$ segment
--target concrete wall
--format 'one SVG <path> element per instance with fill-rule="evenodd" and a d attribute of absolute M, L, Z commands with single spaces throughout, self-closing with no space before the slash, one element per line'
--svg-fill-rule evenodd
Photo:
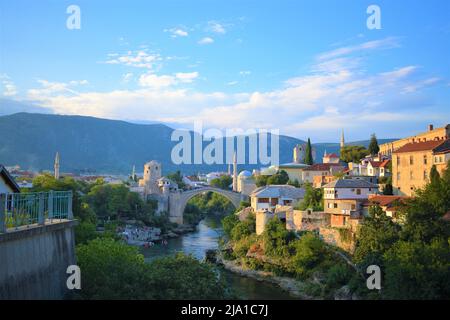
<path fill-rule="evenodd" d="M 65 221 L 41 226 L 34 226 L 16 231 L 10 231 L 6 233 L 0 234 L 0 299 L 62 299 L 67 291 L 66 286 L 67 275 L 66 271 L 68 266 L 75 264 L 74 228 L 76 221 Z"/>

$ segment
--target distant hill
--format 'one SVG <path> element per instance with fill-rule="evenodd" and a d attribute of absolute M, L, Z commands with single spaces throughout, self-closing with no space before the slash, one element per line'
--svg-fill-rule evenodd
<path fill-rule="evenodd" d="M 44 170 L 52 170 L 55 153 L 59 152 L 61 156 L 61 172 L 113 173 L 124 174 L 131 172 L 132 166 L 136 164 L 136 171 L 141 172 L 145 162 L 154 159 L 162 162 L 164 173 L 180 170 L 186 173 L 206 172 L 220 170 L 227 170 L 227 165 L 174 165 L 171 160 L 172 147 L 178 143 L 170 140 L 173 129 L 163 124 L 137 124 L 114 120 L 110 120 L 81 116 L 66 116 L 49 114 L 17 113 L 10 115 L 0 116 L 0 135 L 2 139 L 0 147 L 0 163 L 7 165 L 20 165 L 23 169 Z M 292 162 L 292 150 L 295 145 L 304 141 L 286 136 L 280 136 L 280 163 Z M 321 158 L 325 149 L 329 153 L 338 151 L 339 145 L 334 143 L 326 144 L 315 144 L 318 159 Z M 241 165 L 239 169 L 251 169 L 260 167 L 260 165 Z M 362 141 L 357 143 L 367 146 L 368 141 Z"/>

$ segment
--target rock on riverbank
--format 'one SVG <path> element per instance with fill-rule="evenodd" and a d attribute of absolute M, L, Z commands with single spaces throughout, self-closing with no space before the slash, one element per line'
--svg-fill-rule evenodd
<path fill-rule="evenodd" d="M 268 282 L 274 284 L 278 286 L 282 289 L 290 293 L 294 297 L 304 300 L 312 300 L 313 298 L 303 292 L 302 288 L 304 285 L 303 283 L 294 279 L 286 277 L 282 277 L 273 275 L 273 273 L 265 271 L 247 269 L 233 261 L 226 260 L 222 258 L 220 254 L 217 254 L 216 259 L 216 263 L 223 266 L 227 270 L 240 275 L 243 276 L 255 279 L 255 280 Z"/>

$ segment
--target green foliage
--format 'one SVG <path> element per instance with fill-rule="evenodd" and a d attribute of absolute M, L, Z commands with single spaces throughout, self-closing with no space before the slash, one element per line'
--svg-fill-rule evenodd
<path fill-rule="evenodd" d="M 373 155 L 377 155 L 380 149 L 378 143 L 377 139 L 375 134 L 372 134 L 371 137 L 370 142 L 368 148 L 368 150 L 369 154 Z"/>
<path fill-rule="evenodd" d="M 208 192 L 202 195 L 198 195 L 189 200 L 188 204 L 197 206 L 203 214 L 228 214 L 233 213 L 235 209 L 232 203 L 225 197 L 217 193 L 213 192 Z"/>
<path fill-rule="evenodd" d="M 299 179 L 296 179 L 293 181 L 289 179 L 287 183 L 288 184 L 290 185 L 298 188 L 302 186 L 301 185 L 298 180 Z"/>
<path fill-rule="evenodd" d="M 256 177 L 255 182 L 256 186 L 259 187 L 265 186 L 267 185 L 267 181 L 270 176 L 266 175 L 260 175 Z"/>
<path fill-rule="evenodd" d="M 227 216 L 222 219 L 222 225 L 224 233 L 230 238 L 231 238 L 231 233 L 234 227 L 239 223 L 239 219 L 238 218 L 235 214 L 232 214 Z"/>
<path fill-rule="evenodd" d="M 369 209 L 369 216 L 364 219 L 364 222 L 359 231 L 357 238 L 357 243 L 354 255 L 354 260 L 358 263 L 363 263 L 366 258 L 374 259 L 381 265 L 381 255 L 399 239 L 399 233 L 400 229 L 398 225 L 393 222 L 391 218 L 387 216 L 380 206 L 374 206 Z"/>
<path fill-rule="evenodd" d="M 85 244 L 80 245 L 76 247 L 77 262 L 82 271 L 83 283 L 83 290 L 79 291 L 80 297 L 86 299 L 140 299 L 153 298 L 145 291 L 144 272 L 145 268 L 144 257 L 139 253 L 137 248 L 107 238 L 105 239 L 95 239 Z"/>
<path fill-rule="evenodd" d="M 245 237 L 252 235 L 255 231 L 256 227 L 256 223 L 255 216 L 251 214 L 249 214 L 245 220 L 237 222 L 235 226 L 232 229 L 230 233 L 231 237 L 232 240 L 237 241 Z"/>
<path fill-rule="evenodd" d="M 358 162 L 368 154 L 369 154 L 369 151 L 362 146 L 344 146 L 341 150 L 340 159 L 346 162 Z"/>
<path fill-rule="evenodd" d="M 194 258 L 183 254 L 178 254 L 175 256 L 162 258 L 155 260 L 147 266 L 147 282 L 152 291 L 153 298 L 158 299 L 187 299 L 191 300 L 214 299 L 223 299 L 230 298 L 230 294 L 226 288 L 224 280 L 218 277 L 212 266 L 201 262 Z"/>
<path fill-rule="evenodd" d="M 231 185 L 233 181 L 233 177 L 227 175 L 223 175 L 219 177 L 211 180 L 210 184 L 211 186 L 226 190 L 229 190 Z"/>
<path fill-rule="evenodd" d="M 383 195 L 393 195 L 393 188 L 392 184 L 386 184 L 383 190 Z"/>
<path fill-rule="evenodd" d="M 401 226 L 394 223 L 376 208 L 370 217 L 366 219 L 361 229 L 355 253 L 355 260 L 363 268 L 370 264 L 377 264 L 383 267 L 384 275 L 384 285 L 381 297 L 391 299 L 448 299 L 450 295 L 450 223 L 442 219 L 443 215 L 450 210 L 450 162 L 440 178 L 436 171 L 428 184 L 422 189 L 417 191 L 416 196 L 404 204 L 402 210 L 404 218 Z"/>
<path fill-rule="evenodd" d="M 307 144 L 306 146 L 304 162 L 305 164 L 312 165 L 313 163 L 312 148 L 310 138 L 308 138 Z"/>
<path fill-rule="evenodd" d="M 271 176 L 267 179 L 267 185 L 283 185 L 288 183 L 289 177 L 286 171 L 282 170 L 280 170 L 275 174 Z"/>
<path fill-rule="evenodd" d="M 75 243 L 78 244 L 84 244 L 91 240 L 92 240 L 98 237 L 95 224 L 92 223 L 87 221 L 81 221 L 75 228 Z"/>
<path fill-rule="evenodd" d="M 442 239 L 437 239 L 427 244 L 416 241 L 411 242 L 401 241 L 397 242 L 392 248 L 385 253 L 385 274 L 384 289 L 383 293 L 386 298 L 391 299 L 448 299 L 450 296 L 450 251 L 449 242 Z"/>
<path fill-rule="evenodd" d="M 338 263 L 334 265 L 329 269 L 328 270 L 326 276 L 326 284 L 329 289 L 334 288 L 339 288 L 348 283 L 352 277 L 353 273 L 354 273 L 347 264 L 342 263 Z"/>
<path fill-rule="evenodd" d="M 308 232 L 301 236 L 299 240 L 292 242 L 291 246 L 294 250 L 294 254 L 291 260 L 291 267 L 295 274 L 301 278 L 305 278 L 309 276 L 319 268 L 329 257 L 329 253 L 323 241 L 318 238 L 318 236 L 311 232 Z"/>
<path fill-rule="evenodd" d="M 142 255 L 138 253 L 137 248 L 109 239 L 95 239 L 85 244 L 76 247 L 77 261 L 83 273 L 83 289 L 78 293 L 78 297 L 84 299 L 221 299 L 229 297 L 223 281 L 216 274 L 210 265 L 200 262 L 192 257 L 181 254 L 175 256 L 158 259 L 146 264 Z"/>
<path fill-rule="evenodd" d="M 305 193 L 303 201 L 298 205 L 298 209 L 301 210 L 305 210 L 310 208 L 314 211 L 323 211 L 323 189 L 321 188 L 313 188 L 312 184 L 308 182 L 304 184 Z"/>
<path fill-rule="evenodd" d="M 284 223 L 282 222 L 275 216 L 274 218 L 269 220 L 266 225 L 264 231 L 262 235 L 264 246 L 264 251 L 266 255 L 276 257 L 286 257 L 289 253 L 288 246 L 289 242 L 296 238 L 294 232 L 287 231 Z"/>
<path fill-rule="evenodd" d="M 169 179 L 177 184 L 179 189 L 186 189 L 186 185 L 183 181 L 183 177 L 180 171 L 178 169 L 176 172 L 168 174 L 167 177 Z"/>

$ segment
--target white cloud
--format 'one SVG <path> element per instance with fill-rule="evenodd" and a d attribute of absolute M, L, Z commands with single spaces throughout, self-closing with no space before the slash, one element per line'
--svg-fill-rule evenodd
<path fill-rule="evenodd" d="M 190 83 L 199 76 L 199 73 L 197 72 L 191 72 L 189 73 L 176 73 L 175 75 L 178 80 L 184 83 Z"/>
<path fill-rule="evenodd" d="M 0 74 L 0 79 L 3 86 L 3 95 L 7 97 L 11 97 L 17 95 L 18 92 L 15 84 L 14 83 L 7 74 L 2 74 L 1 76 Z"/>
<path fill-rule="evenodd" d="M 175 84 L 176 82 L 176 78 L 172 76 L 167 75 L 163 75 L 159 76 L 158 75 L 149 73 L 150 74 L 144 74 L 140 76 L 139 80 L 139 84 L 144 87 L 159 88 L 171 86 Z"/>
<path fill-rule="evenodd" d="M 112 54 L 108 54 L 109 59 L 103 62 L 109 64 L 116 64 L 134 67 L 141 68 L 153 69 L 158 62 L 162 60 L 161 56 L 158 54 L 151 54 L 146 51 L 148 50 L 139 50 L 135 51 L 128 51 L 124 54 L 118 54 L 114 53 Z"/>
<path fill-rule="evenodd" d="M 209 44 L 213 43 L 214 41 L 214 39 L 210 37 L 205 37 L 201 39 L 197 42 L 202 45 Z"/>
<path fill-rule="evenodd" d="M 375 48 L 391 48 L 386 42 L 380 41 L 368 45 L 361 44 L 345 49 L 336 49 L 334 54 L 320 55 L 308 73 L 287 79 L 278 89 L 261 92 L 244 92 L 237 94 L 230 94 L 222 92 L 200 92 L 190 90 L 182 86 L 190 83 L 199 77 L 198 72 L 176 73 L 169 75 L 157 75 L 152 70 L 140 76 L 139 81 L 141 88 L 134 90 L 117 90 L 109 92 L 88 92 L 76 94 L 66 91 L 67 87 L 41 82 L 41 95 L 35 97 L 43 106 L 50 107 L 58 113 L 80 114 L 119 119 L 130 119 L 153 120 L 184 124 L 190 124 L 196 120 L 203 120 L 205 126 L 224 128 L 266 128 L 280 129 L 281 133 L 302 137 L 311 133 L 317 136 L 335 139 L 337 131 L 344 127 L 368 135 L 381 126 L 391 125 L 396 127 L 439 117 L 439 111 L 432 111 L 433 102 L 420 95 L 421 89 L 435 84 L 440 80 L 436 77 L 424 77 L 416 72 L 418 67 L 411 65 L 376 73 L 367 71 L 364 58 L 350 56 L 357 51 L 368 53 Z M 411 112 L 413 103 L 431 108 L 425 112 Z M 59 89 L 50 94 L 44 90 L 49 88 Z M 231 81 L 226 85 L 234 85 L 237 81 Z M 240 75 L 247 74 L 244 69 Z"/>
<path fill-rule="evenodd" d="M 133 78 L 133 73 L 126 73 L 124 74 L 123 74 L 122 78 L 122 82 L 127 83 Z"/>
<path fill-rule="evenodd" d="M 216 21 L 209 21 L 207 30 L 216 33 L 221 34 L 225 34 L 226 32 L 225 26 L 222 24 Z"/>
<path fill-rule="evenodd" d="M 244 71 L 240 71 L 239 74 L 239 75 L 243 76 L 247 76 L 251 74 L 251 71 L 247 70 L 242 70 Z"/>
<path fill-rule="evenodd" d="M 189 35 L 188 30 L 187 32 L 185 28 L 172 28 L 168 29 L 165 29 L 164 32 L 168 32 L 170 33 L 172 38 L 182 37 L 186 37 Z"/>

